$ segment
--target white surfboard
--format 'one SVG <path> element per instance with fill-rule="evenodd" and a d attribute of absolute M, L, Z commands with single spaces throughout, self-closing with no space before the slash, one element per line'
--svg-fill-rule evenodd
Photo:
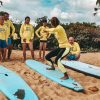
<path fill-rule="evenodd" d="M 71 68 L 84 73 L 94 76 L 100 78 L 100 67 L 99 66 L 95 66 L 90 64 L 88 64 L 78 61 L 71 61 L 63 60 L 61 61 L 63 65 L 64 64 L 66 67 L 67 68 Z"/>

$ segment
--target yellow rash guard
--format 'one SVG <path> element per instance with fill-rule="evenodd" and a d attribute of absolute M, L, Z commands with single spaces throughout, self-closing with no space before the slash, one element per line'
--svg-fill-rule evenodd
<path fill-rule="evenodd" d="M 12 37 L 15 31 L 15 28 L 13 24 L 10 20 L 5 20 L 4 23 L 4 25 L 6 25 L 8 29 L 8 38 L 10 35 L 10 27 L 12 30 L 12 35 L 11 33 Z"/>
<path fill-rule="evenodd" d="M 4 25 L 0 25 L 0 40 L 7 40 L 7 36 L 8 32 L 7 31 L 7 27 Z"/>
<path fill-rule="evenodd" d="M 40 37 L 40 40 L 42 40 L 46 41 L 48 39 L 46 38 L 50 38 L 48 37 L 51 35 L 46 32 L 43 31 L 46 29 L 50 29 L 46 26 L 47 27 L 41 26 L 40 28 L 36 30 L 36 35 L 39 39 Z M 40 36 L 39 34 L 40 31 Z"/>
<path fill-rule="evenodd" d="M 50 29 L 46 29 L 46 31 L 50 32 L 50 33 L 52 32 L 55 36 L 58 41 L 59 45 L 60 48 L 67 48 L 67 47 L 70 48 L 70 45 L 68 41 L 68 38 L 67 38 L 66 32 L 65 32 L 64 28 L 61 25 L 58 25 L 56 28 L 50 28 Z M 54 33 L 53 32 L 54 32 Z"/>
<path fill-rule="evenodd" d="M 73 54 L 79 54 L 80 52 L 80 47 L 78 43 L 77 42 L 73 42 L 75 43 L 71 44 L 71 49 L 70 53 Z"/>
<path fill-rule="evenodd" d="M 21 42 L 24 43 L 23 39 L 26 39 L 26 43 L 30 43 L 30 39 L 33 39 L 34 37 L 34 29 L 32 25 L 30 24 L 22 24 L 21 28 L 20 29 Z"/>

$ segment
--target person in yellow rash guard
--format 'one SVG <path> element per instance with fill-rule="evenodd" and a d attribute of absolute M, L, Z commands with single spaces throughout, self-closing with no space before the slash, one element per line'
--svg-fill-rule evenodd
<path fill-rule="evenodd" d="M 24 56 L 23 62 L 25 62 L 26 58 L 26 46 L 28 45 L 31 52 L 31 55 L 34 60 L 34 56 L 33 45 L 34 31 L 34 29 L 32 25 L 30 23 L 30 17 L 26 16 L 28 17 L 25 17 L 25 23 L 21 25 L 20 32 L 21 41 L 23 49 L 23 58 Z"/>
<path fill-rule="evenodd" d="M 71 46 L 71 48 L 70 52 L 67 57 L 68 60 L 78 60 L 80 57 L 80 47 L 78 43 L 74 41 L 74 38 L 73 37 L 69 37 L 69 42 Z"/>
<path fill-rule="evenodd" d="M 39 60 L 44 60 L 45 56 L 45 52 L 47 43 L 47 40 L 50 36 L 51 35 L 46 32 L 44 32 L 44 29 L 48 29 L 50 27 L 47 27 L 47 20 L 43 20 L 43 22 L 42 20 L 43 26 L 39 27 L 36 31 L 37 32 L 35 32 L 37 37 L 40 38 L 40 47 L 39 56 Z M 41 54 L 43 48 L 43 57 L 41 57 Z M 40 34 L 39 35 L 39 33 L 40 33 Z"/>
<path fill-rule="evenodd" d="M 52 68 L 47 68 L 47 70 L 55 70 L 54 63 L 51 58 L 53 57 L 57 57 L 55 59 L 55 63 L 58 67 L 64 74 L 64 76 L 60 79 L 68 79 L 69 78 L 67 72 L 65 68 L 62 64 L 61 61 L 70 51 L 70 47 L 66 33 L 64 29 L 60 24 L 59 26 L 60 23 L 58 19 L 59 18 L 54 17 L 51 19 L 51 23 L 53 27 L 54 28 L 46 29 L 43 31 L 47 32 L 45 31 L 54 33 L 56 38 L 57 38 L 59 45 L 59 47 L 48 53 L 45 57 L 45 58 L 47 61 L 47 62 L 51 67 Z"/>
<path fill-rule="evenodd" d="M 12 42 L 13 35 L 15 32 L 15 28 L 13 24 L 9 19 L 9 14 L 5 12 L 4 17 L 4 26 L 5 24 L 8 28 L 8 53 L 7 57 L 9 61 L 10 59 L 10 58 L 12 51 L 12 45 L 13 47 Z M 12 33 L 10 33 L 11 31 L 12 29 Z"/>
<path fill-rule="evenodd" d="M 4 16 L 0 15 L 0 59 L 2 62 L 5 61 L 6 54 L 7 48 L 7 35 L 8 31 L 7 33 L 7 28 L 4 24 Z"/>

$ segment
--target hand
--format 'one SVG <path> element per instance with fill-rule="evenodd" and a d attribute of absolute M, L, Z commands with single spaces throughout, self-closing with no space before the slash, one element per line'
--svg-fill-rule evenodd
<path fill-rule="evenodd" d="M 7 38 L 6 43 L 8 46 L 8 40 Z"/>
<path fill-rule="evenodd" d="M 43 30 L 46 34 L 48 31 L 44 30 Z"/>
<path fill-rule="evenodd" d="M 40 36 L 40 38 L 43 38 L 43 36 Z"/>
<path fill-rule="evenodd" d="M 26 39 L 23 39 L 23 42 L 26 42 Z"/>
<path fill-rule="evenodd" d="M 10 38 L 14 37 L 12 36 L 14 35 L 10 35 Z"/>
<path fill-rule="evenodd" d="M 30 39 L 30 42 L 32 42 L 32 39 Z"/>

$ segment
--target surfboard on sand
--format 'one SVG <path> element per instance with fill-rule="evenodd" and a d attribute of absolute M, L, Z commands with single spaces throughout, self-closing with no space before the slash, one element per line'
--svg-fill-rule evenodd
<path fill-rule="evenodd" d="M 49 70 L 45 69 L 51 67 L 47 65 L 37 61 L 33 60 L 26 60 L 26 65 L 32 69 L 36 71 L 49 79 L 57 83 L 61 84 L 61 85 L 73 90 L 79 92 L 85 90 L 83 88 L 80 84 L 70 77 L 69 79 L 64 80 L 60 79 L 63 75 L 64 74 L 57 69 L 55 70 Z"/>
<path fill-rule="evenodd" d="M 61 61 L 62 63 L 63 64 L 67 67 L 65 68 L 70 68 L 81 72 L 84 73 L 88 74 L 92 76 L 94 76 L 98 78 L 100 78 L 100 67 L 98 66 L 96 66 L 88 64 L 78 61 L 71 61 L 63 60 Z"/>
<path fill-rule="evenodd" d="M 34 92 L 32 90 L 21 77 L 20 77 L 15 73 L 12 71 L 8 69 L 3 66 L 0 66 L 0 92 L 2 92 L 8 99 L 9 100 L 38 100 L 38 98 Z"/>

